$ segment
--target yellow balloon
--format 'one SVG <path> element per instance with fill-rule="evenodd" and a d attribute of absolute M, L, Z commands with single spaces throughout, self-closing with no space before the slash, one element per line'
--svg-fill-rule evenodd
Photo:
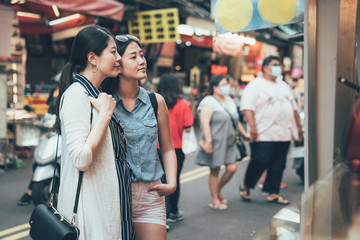
<path fill-rule="evenodd" d="M 231 31 L 237 31 L 242 29 L 248 25 L 252 18 L 253 14 L 253 6 L 250 0 L 218 0 L 215 7 L 217 16 L 218 23 L 223 27 Z"/>
<path fill-rule="evenodd" d="M 259 0 L 258 3 L 258 9 L 263 18 L 264 18 L 268 21 L 275 24 L 280 24 L 285 23 L 291 20 L 296 16 L 297 0 Z"/>

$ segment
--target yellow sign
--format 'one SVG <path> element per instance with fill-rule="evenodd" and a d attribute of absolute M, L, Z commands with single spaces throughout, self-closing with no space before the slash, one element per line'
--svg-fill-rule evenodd
<path fill-rule="evenodd" d="M 24 106 L 29 104 L 30 105 L 34 108 L 36 114 L 41 115 L 45 115 L 43 114 L 47 113 L 49 107 L 47 104 L 48 95 L 38 95 L 36 96 L 25 96 L 24 101 Z"/>
<path fill-rule="evenodd" d="M 299 22 L 302 22 L 304 18 L 304 0 L 213 0 L 213 4 L 215 16 L 215 24 L 218 35 L 228 32 L 242 32 L 259 29 L 270 28 L 280 25 Z"/>
<path fill-rule="evenodd" d="M 180 37 L 177 31 L 177 27 L 179 24 L 178 8 L 169 8 L 171 9 L 166 9 L 146 11 L 137 12 L 134 20 L 128 21 L 129 33 L 139 38 L 141 43 L 154 43 L 175 41 L 181 38 Z"/>

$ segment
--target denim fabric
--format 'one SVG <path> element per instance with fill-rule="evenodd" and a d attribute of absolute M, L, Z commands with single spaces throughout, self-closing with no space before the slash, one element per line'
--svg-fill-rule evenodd
<path fill-rule="evenodd" d="M 131 112 L 126 109 L 122 98 L 121 98 L 117 92 L 114 96 L 115 101 L 117 102 L 115 110 L 115 114 L 120 120 L 121 125 L 124 129 L 127 140 L 127 154 L 126 158 L 135 175 L 132 180 L 134 182 L 153 182 L 159 180 L 164 173 L 161 166 L 159 158 L 157 154 L 158 128 L 158 124 L 147 91 L 141 87 L 139 87 L 139 94 L 135 101 L 135 107 Z"/>

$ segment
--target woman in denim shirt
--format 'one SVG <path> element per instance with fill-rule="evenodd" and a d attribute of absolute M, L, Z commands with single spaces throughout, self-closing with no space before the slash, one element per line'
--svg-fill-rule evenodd
<path fill-rule="evenodd" d="M 177 170 L 176 157 L 171 137 L 168 110 L 162 95 L 156 94 L 156 99 L 158 103 L 158 107 L 157 118 L 151 103 L 148 92 L 143 88 L 139 86 L 138 82 L 147 77 L 146 69 L 147 65 L 145 58 L 137 38 L 130 35 L 116 35 L 118 51 L 122 58 L 119 77 L 119 81 L 105 80 L 102 85 L 103 90 L 113 95 L 116 102 L 115 113 L 123 126 L 128 143 L 126 159 L 130 166 L 133 172 L 132 182 L 132 198 L 133 220 L 135 227 L 136 240 L 149 239 L 166 240 L 166 215 L 164 195 L 172 194 L 176 188 L 176 174 Z M 157 142 L 159 141 L 161 151 L 164 163 L 164 168 L 166 172 L 166 183 L 162 184 L 160 180 L 164 173 L 157 152 Z"/>

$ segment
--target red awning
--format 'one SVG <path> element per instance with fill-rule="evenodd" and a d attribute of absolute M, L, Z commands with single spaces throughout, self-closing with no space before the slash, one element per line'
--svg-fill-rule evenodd
<path fill-rule="evenodd" d="M 55 4 L 59 10 L 71 12 L 76 12 L 83 13 L 91 15 L 104 17 L 112 19 L 117 21 L 121 21 L 123 17 L 124 11 L 124 5 L 118 1 L 112 0 L 56 0 L 58 1 L 50 0 L 29 0 L 27 1 L 50 7 Z"/>

